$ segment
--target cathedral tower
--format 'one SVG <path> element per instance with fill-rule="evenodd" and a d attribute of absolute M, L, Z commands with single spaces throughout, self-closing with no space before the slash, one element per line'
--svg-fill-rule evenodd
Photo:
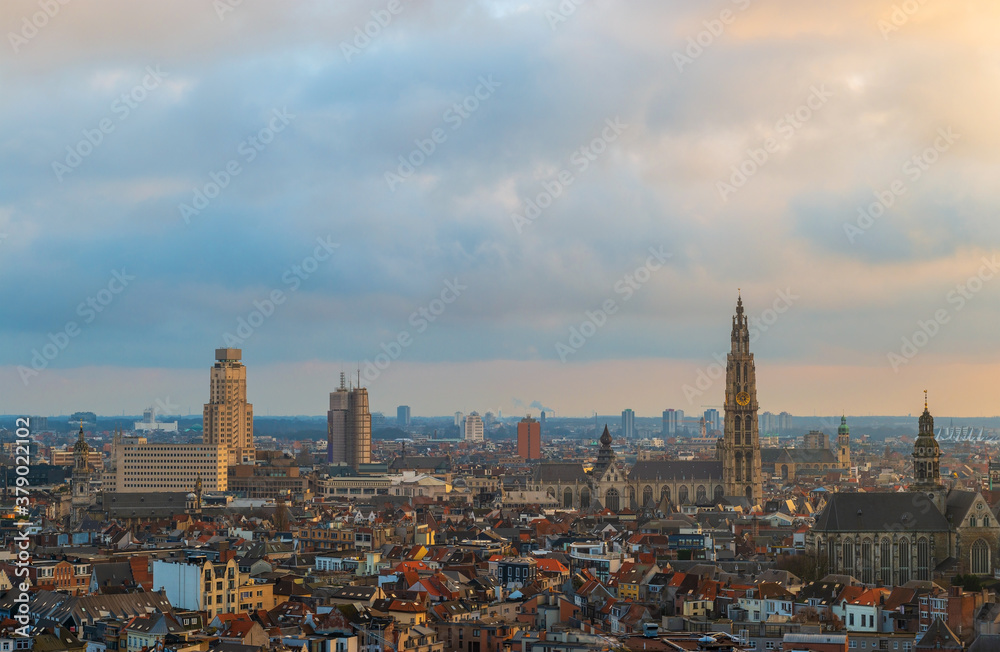
<path fill-rule="evenodd" d="M 935 437 L 933 429 L 933 418 L 929 412 L 925 390 L 925 408 L 919 420 L 919 430 L 913 452 L 914 481 L 910 488 L 913 491 L 932 492 L 944 489 L 940 481 L 940 447 Z"/>
<path fill-rule="evenodd" d="M 750 339 L 748 323 L 740 296 L 732 323 L 731 350 L 727 357 L 724 432 L 719 451 L 723 466 L 723 476 L 726 495 L 744 497 L 753 505 L 761 504 L 763 497 L 760 449 L 757 414 L 758 408 L 753 354 L 749 350 Z"/>

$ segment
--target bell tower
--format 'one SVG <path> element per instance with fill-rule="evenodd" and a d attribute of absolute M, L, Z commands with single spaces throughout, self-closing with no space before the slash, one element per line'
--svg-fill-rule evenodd
<path fill-rule="evenodd" d="M 756 388 L 754 358 L 749 348 L 750 340 L 748 322 L 740 295 L 732 322 L 731 351 L 727 356 L 726 383 L 724 408 L 725 412 L 724 434 L 719 449 L 719 454 L 723 462 L 723 477 L 726 495 L 744 497 L 754 506 L 763 501 L 760 449 L 757 414 L 758 408 Z"/>
<path fill-rule="evenodd" d="M 913 491 L 931 492 L 943 490 L 940 480 L 940 447 L 935 437 L 933 429 L 933 418 L 929 412 L 926 393 L 925 389 L 925 409 L 919 419 L 919 429 L 913 452 L 914 481 L 910 488 Z"/>
<path fill-rule="evenodd" d="M 849 427 L 846 421 L 846 415 L 844 415 L 838 428 L 837 443 L 837 452 L 838 462 L 842 470 L 849 471 L 851 465 L 850 446 L 850 440 Z"/>
<path fill-rule="evenodd" d="M 89 457 L 90 449 L 85 439 L 82 420 L 81 420 L 78 439 L 73 448 L 74 458 L 74 466 L 71 478 L 72 493 L 71 498 L 71 524 L 75 526 L 81 523 L 87 510 L 92 505 L 90 482 Z"/>

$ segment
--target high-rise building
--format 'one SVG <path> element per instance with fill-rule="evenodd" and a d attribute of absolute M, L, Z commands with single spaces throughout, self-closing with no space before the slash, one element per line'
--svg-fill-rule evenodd
<path fill-rule="evenodd" d="M 540 432 L 541 434 L 540 423 L 529 416 L 527 416 L 518 423 L 517 434 L 518 456 L 524 459 L 541 459 Z"/>
<path fill-rule="evenodd" d="M 766 411 L 761 414 L 759 421 L 759 432 L 770 435 L 777 434 L 777 425 L 775 416 L 772 412 Z"/>
<path fill-rule="evenodd" d="M 484 428 L 482 420 L 477 412 L 474 411 L 465 418 L 464 433 L 464 440 L 471 442 L 484 442 Z"/>
<path fill-rule="evenodd" d="M 210 372 L 210 401 L 203 407 L 203 444 L 224 448 L 229 466 L 245 463 L 253 464 L 255 460 L 253 437 L 253 407 L 247 400 L 247 382 L 246 367 L 241 363 L 242 349 L 223 348 L 215 350 L 216 361 Z"/>
<path fill-rule="evenodd" d="M 454 426 L 461 428 L 463 425 L 464 420 L 464 416 L 462 412 L 458 411 L 455 414 Z"/>
<path fill-rule="evenodd" d="M 397 426 L 401 428 L 409 427 L 411 415 L 410 407 L 405 405 L 397 406 Z"/>
<path fill-rule="evenodd" d="M 731 342 L 731 351 L 727 356 L 724 433 L 719 443 L 718 454 L 723 463 L 723 476 L 726 496 L 744 496 L 753 506 L 762 502 L 762 480 L 754 358 L 749 346 L 750 338 L 747 319 L 740 296 L 732 323 Z"/>
<path fill-rule="evenodd" d="M 683 428 L 684 416 L 683 410 L 665 409 L 662 414 L 661 434 L 664 436 L 677 436 Z"/>
<path fill-rule="evenodd" d="M 544 428 L 546 420 L 546 411 L 542 410 L 540 414 L 540 424 L 542 428 Z"/>
<path fill-rule="evenodd" d="M 711 408 L 704 411 L 704 417 L 706 422 L 706 426 L 709 431 L 717 431 L 721 430 L 721 423 L 720 414 L 718 410 L 714 408 Z"/>
<path fill-rule="evenodd" d="M 787 412 L 781 412 L 776 419 L 776 427 L 779 432 L 785 434 L 792 432 L 793 427 L 792 424 L 792 415 Z"/>
<path fill-rule="evenodd" d="M 345 463 L 356 470 L 361 464 L 371 463 L 371 417 L 367 389 L 362 387 L 350 388 L 346 386 L 345 374 L 341 373 L 340 387 L 329 395 L 327 456 L 328 463 Z"/>
<path fill-rule="evenodd" d="M 631 409 L 625 409 L 622 413 L 622 436 L 627 439 L 635 438 L 635 434 L 634 411 Z"/>

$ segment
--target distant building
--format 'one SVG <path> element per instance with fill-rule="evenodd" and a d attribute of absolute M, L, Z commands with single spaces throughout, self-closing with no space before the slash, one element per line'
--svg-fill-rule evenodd
<path fill-rule="evenodd" d="M 154 407 L 150 407 L 143 411 L 143 420 L 134 422 L 134 430 L 139 431 L 152 431 L 177 432 L 178 428 L 178 421 L 170 422 L 156 422 L 156 415 Z"/>
<path fill-rule="evenodd" d="M 253 405 L 247 402 L 247 371 L 241 360 L 242 354 L 241 349 L 224 348 L 215 350 L 216 361 L 210 372 L 210 401 L 203 407 L 203 443 L 210 446 L 218 446 L 226 452 L 228 465 L 254 462 L 253 426 Z"/>
<path fill-rule="evenodd" d="M 671 437 L 676 436 L 683 427 L 684 418 L 684 414 L 683 410 L 668 409 L 663 411 L 662 416 L 662 421 L 661 434 L 666 437 Z"/>
<path fill-rule="evenodd" d="M 342 372 L 340 387 L 329 395 L 327 463 L 345 463 L 356 469 L 359 465 L 371 463 L 371 417 L 366 387 L 347 388 L 345 376 Z"/>
<path fill-rule="evenodd" d="M 517 434 L 518 456 L 524 459 L 541 459 L 540 434 L 540 423 L 530 417 L 527 416 L 518 423 Z"/>
<path fill-rule="evenodd" d="M 69 416 L 69 420 L 70 424 L 77 424 L 81 421 L 86 424 L 96 424 L 97 420 L 97 416 L 94 412 L 84 411 L 76 412 Z"/>
<path fill-rule="evenodd" d="M 812 450 L 815 449 L 829 449 L 829 438 L 827 434 L 821 431 L 816 431 L 814 430 L 804 435 L 804 448 Z"/>
<path fill-rule="evenodd" d="M 457 427 L 462 427 L 464 421 L 464 417 L 463 413 L 459 411 L 455 413 L 454 418 L 455 416 L 454 425 Z"/>
<path fill-rule="evenodd" d="M 402 405 L 397 407 L 397 426 L 401 428 L 410 427 L 411 411 L 410 406 Z"/>
<path fill-rule="evenodd" d="M 625 409 L 622 413 L 622 428 L 621 426 L 622 438 L 631 439 L 635 437 L 635 425 L 634 421 L 635 417 L 633 409 Z"/>
<path fill-rule="evenodd" d="M 480 442 L 484 441 L 484 426 L 482 420 L 477 412 L 474 411 L 466 417 L 464 428 L 464 440 L 472 442 Z"/>
<path fill-rule="evenodd" d="M 711 408 L 704 411 L 704 416 L 706 424 L 706 428 L 710 431 L 717 431 L 721 430 L 721 423 L 720 414 L 718 410 L 714 408 Z"/>

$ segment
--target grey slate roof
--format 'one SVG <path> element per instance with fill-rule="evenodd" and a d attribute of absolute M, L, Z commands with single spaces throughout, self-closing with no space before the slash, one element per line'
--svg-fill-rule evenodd
<path fill-rule="evenodd" d="M 714 460 L 700 460 L 686 461 L 664 460 L 648 460 L 637 462 L 633 467 L 630 474 L 631 479 L 642 481 L 669 480 L 711 480 L 721 482 L 723 474 L 723 462 Z M 713 493 L 709 491 L 709 496 Z"/>
<path fill-rule="evenodd" d="M 164 594 L 157 592 L 145 592 L 122 594 L 107 594 L 84 596 L 71 596 L 43 590 L 36 593 L 31 602 L 32 613 L 38 613 L 40 618 L 47 618 L 60 623 L 66 623 L 71 619 L 79 626 L 92 623 L 105 616 L 109 616 L 125 620 L 135 616 L 158 612 L 172 613 L 173 609 Z"/>
<path fill-rule="evenodd" d="M 924 493 L 916 492 L 900 492 L 896 493 L 835 493 L 830 496 L 826 506 L 816 522 L 814 529 L 821 532 L 885 532 L 889 531 L 918 532 L 943 532 L 951 530 L 948 521 Z"/>
<path fill-rule="evenodd" d="M 830 449 L 793 449 L 789 448 L 782 451 L 784 454 L 778 458 L 777 464 L 787 459 L 797 464 L 835 464 L 839 461 L 836 456 Z"/>
<path fill-rule="evenodd" d="M 128 582 L 133 582 L 133 573 L 129 562 L 114 562 L 94 564 L 92 567 L 92 582 L 96 581 L 98 589 L 109 587 L 119 587 Z"/>
<path fill-rule="evenodd" d="M 976 501 L 977 492 L 960 490 L 952 490 L 947 495 L 945 503 L 947 513 L 952 519 L 952 523 L 961 523 L 964 519 Z"/>
<path fill-rule="evenodd" d="M 558 483 L 571 483 L 575 481 L 586 482 L 590 477 L 584 472 L 583 465 L 579 463 L 542 463 L 535 467 L 532 480 L 535 483 L 553 482 Z"/>

